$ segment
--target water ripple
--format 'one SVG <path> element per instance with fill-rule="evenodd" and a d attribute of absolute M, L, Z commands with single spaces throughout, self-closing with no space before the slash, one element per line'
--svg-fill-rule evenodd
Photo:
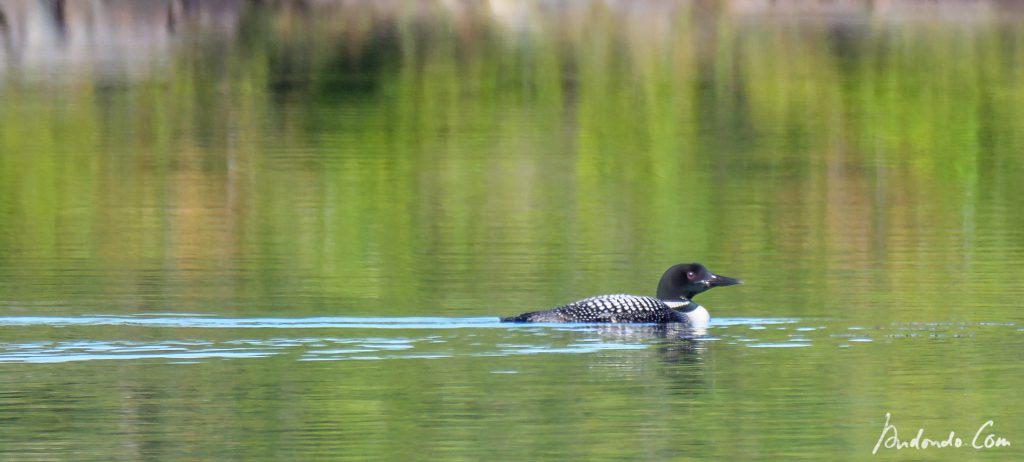
<path fill-rule="evenodd" d="M 572 330 L 596 325 L 603 326 L 608 324 L 557 324 L 538 323 L 526 324 L 502 323 L 495 317 L 316 317 L 294 318 L 232 318 L 212 317 L 199 314 L 185 315 L 159 315 L 110 316 L 104 315 L 66 317 L 54 316 L 16 316 L 0 317 L 0 326 L 43 326 L 56 327 L 79 326 L 125 326 L 181 328 L 240 329 L 258 328 L 267 329 L 353 328 L 366 329 L 413 329 L 506 328 L 553 327 Z M 716 326 L 782 324 L 795 323 L 797 319 L 775 318 L 717 318 L 711 323 Z"/>
<path fill-rule="evenodd" d="M 488 317 L 465 318 L 427 317 L 317 317 L 295 318 L 226 318 L 197 315 L 174 316 L 161 314 L 157 315 L 109 316 L 104 315 L 67 317 L 42 317 L 26 316 L 0 317 L 0 326 L 45 326 L 56 327 L 79 326 L 121 326 L 230 329 L 266 328 L 289 329 L 328 328 L 416 329 L 437 328 L 454 329 L 458 328 L 505 327 L 510 325 L 498 323 L 498 318 Z"/>
<path fill-rule="evenodd" d="M 0 363 L 55 363 L 102 360 L 159 360 L 189 364 L 198 360 L 260 358 L 289 355 L 298 361 L 383 360 L 395 359 L 432 360 L 455 357 L 493 357 L 547 354 L 585 354 L 606 351 L 645 350 L 653 346 L 684 342 L 712 342 L 754 348 L 850 347 L 855 344 L 868 345 L 878 340 L 914 341 L 919 330 L 933 336 L 961 338 L 981 329 L 1017 329 L 1017 325 L 971 324 L 910 324 L 868 329 L 859 326 L 835 325 L 821 320 L 776 318 L 716 318 L 708 330 L 699 332 L 671 326 L 636 324 L 509 324 L 492 317 L 460 318 L 428 317 L 363 318 L 359 317 L 268 318 L 226 318 L 197 315 L 161 315 L 56 317 L 10 316 L 0 318 L 6 343 L 0 343 Z M 64 328 L 62 340 L 51 340 L 49 328 Z M 135 340 L 143 335 L 150 340 Z"/>

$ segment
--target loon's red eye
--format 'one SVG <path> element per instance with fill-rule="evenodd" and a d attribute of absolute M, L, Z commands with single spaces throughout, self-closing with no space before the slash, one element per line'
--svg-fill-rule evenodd
<path fill-rule="evenodd" d="M 695 274 L 693 271 L 689 271 L 688 273 L 687 271 L 687 278 L 691 280 L 693 280 L 695 276 Z"/>

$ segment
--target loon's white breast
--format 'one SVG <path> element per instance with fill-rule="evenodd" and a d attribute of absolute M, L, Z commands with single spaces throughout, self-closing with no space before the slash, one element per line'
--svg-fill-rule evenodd
<path fill-rule="evenodd" d="M 674 301 L 662 300 L 666 305 L 684 315 L 693 327 L 705 327 L 709 325 L 710 317 L 710 313 L 702 306 L 690 300 L 684 300 Z"/>
<path fill-rule="evenodd" d="M 702 306 L 698 305 L 696 308 L 688 312 L 684 313 L 687 317 L 693 327 L 705 327 L 709 325 L 710 317 L 710 313 Z"/>

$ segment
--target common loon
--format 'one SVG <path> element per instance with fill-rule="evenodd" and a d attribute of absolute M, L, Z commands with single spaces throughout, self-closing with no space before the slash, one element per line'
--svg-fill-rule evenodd
<path fill-rule="evenodd" d="M 672 265 L 661 277 L 657 291 L 657 298 L 624 294 L 604 295 L 591 297 L 544 311 L 531 312 L 500 319 L 504 322 L 548 322 L 552 323 L 575 322 L 647 323 L 664 323 L 679 322 L 694 326 L 706 326 L 711 316 L 706 309 L 690 299 L 696 295 L 714 287 L 741 284 L 740 280 L 711 273 L 707 268 L 698 263 Z"/>

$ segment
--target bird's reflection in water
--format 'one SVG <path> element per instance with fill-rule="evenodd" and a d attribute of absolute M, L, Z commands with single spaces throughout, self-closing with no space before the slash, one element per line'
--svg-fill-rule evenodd
<path fill-rule="evenodd" d="M 602 356 L 599 361 L 607 365 L 614 365 L 619 371 L 628 371 L 631 377 L 641 377 L 653 371 L 658 375 L 668 379 L 666 393 L 678 393 L 687 400 L 693 399 L 707 390 L 708 385 L 706 371 L 710 350 L 709 346 L 713 344 L 706 328 L 694 328 L 676 324 L 608 324 L 588 326 L 601 339 L 608 342 L 645 345 L 655 361 L 641 359 L 647 355 L 626 354 L 611 352 Z"/>
<path fill-rule="evenodd" d="M 666 362 L 678 364 L 698 364 L 703 362 L 702 358 L 707 350 L 708 329 L 701 327 L 696 328 L 677 323 L 666 324 L 618 324 L 596 325 L 592 329 L 601 337 L 610 341 L 623 342 L 652 343 L 652 339 L 656 339 L 653 343 L 659 354 Z"/>
<path fill-rule="evenodd" d="M 646 341 L 653 338 L 670 339 L 684 339 L 697 340 L 707 336 L 707 329 L 702 327 L 691 327 L 680 323 L 646 324 L 609 323 L 591 326 L 592 331 L 610 340 L 629 341 Z"/>

